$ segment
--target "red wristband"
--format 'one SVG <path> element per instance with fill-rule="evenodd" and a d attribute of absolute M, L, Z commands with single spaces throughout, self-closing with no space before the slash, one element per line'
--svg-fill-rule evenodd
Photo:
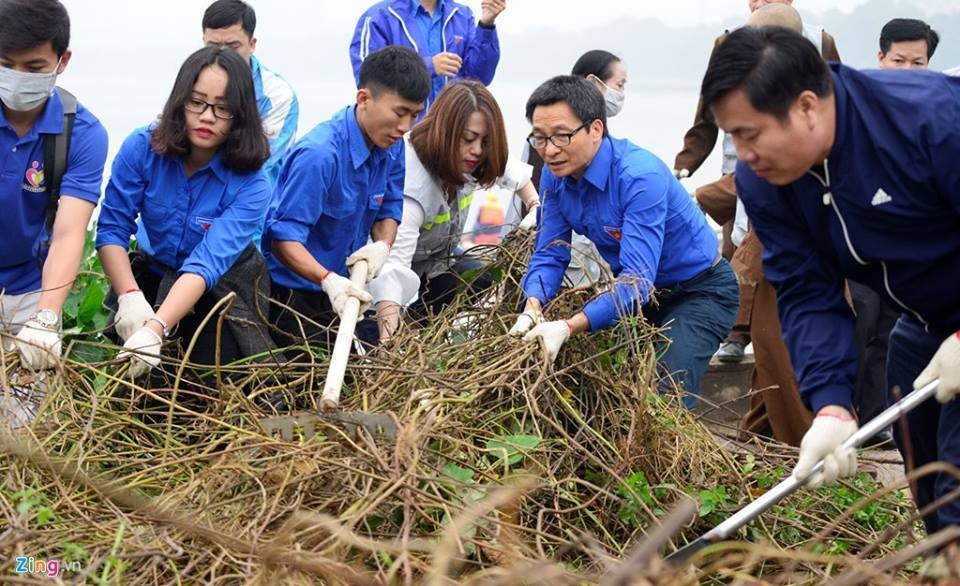
<path fill-rule="evenodd" d="M 830 413 L 818 413 L 816 417 L 830 417 L 844 421 L 854 421 L 854 418 L 850 416 L 846 416 Z"/>
<path fill-rule="evenodd" d="M 327 270 L 321 279 L 321 283 L 328 277 L 332 274 L 332 271 Z"/>
<path fill-rule="evenodd" d="M 571 335 L 574 333 L 574 328 L 569 319 L 565 319 L 564 322 L 567 326 Z"/>
<path fill-rule="evenodd" d="M 956 335 L 957 339 L 960 340 L 960 330 L 958 330 L 955 335 Z"/>
<path fill-rule="evenodd" d="M 138 288 L 132 288 L 134 289 L 129 289 L 123 294 L 128 294 L 138 292 L 142 292 L 142 290 Z"/>

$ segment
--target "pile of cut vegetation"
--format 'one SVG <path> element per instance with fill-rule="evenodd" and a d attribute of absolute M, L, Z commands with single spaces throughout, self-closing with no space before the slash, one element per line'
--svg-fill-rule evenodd
<path fill-rule="evenodd" d="M 696 537 L 779 481 L 792 466 L 788 456 L 745 455 L 726 450 L 672 395 L 657 395 L 656 345 L 661 334 L 635 319 L 599 335 L 573 337 L 552 367 L 540 347 L 505 336 L 517 309 L 516 279 L 523 271 L 522 243 L 488 251 L 501 287 L 484 300 L 458 304 L 423 329 L 408 328 L 388 346 L 350 361 L 341 409 L 391 414 L 399 425 L 396 439 L 351 432 L 335 424 L 320 425 L 315 436 L 290 441 L 264 433 L 259 397 L 282 392 L 305 410 L 316 409 L 327 369 L 321 354 L 288 352 L 284 365 L 256 361 L 219 368 L 200 383 L 177 376 L 194 370 L 172 361 L 161 366 L 170 377 L 163 387 L 146 388 L 127 380 L 125 366 L 72 359 L 40 383 L 47 395 L 31 428 L 0 432 L 0 550 L 4 581 L 15 576 L 16 556 L 58 561 L 64 582 L 141 584 L 488 583 L 587 583 L 684 584 L 708 581 L 727 582 L 748 575 L 812 583 L 892 554 L 914 540 L 912 508 L 900 490 L 883 493 L 866 474 L 838 487 L 795 495 L 741 531 L 741 541 L 717 546 L 697 559 L 700 570 L 667 567 L 658 557 Z M 3 387 L 31 385 L 12 355 L 3 356 Z M 550 311 L 580 303 L 594 292 L 573 289 L 556 302 Z M 689 495 L 697 504 L 690 519 L 665 518 Z M 902 564 L 875 572 L 892 579 L 904 575 Z M 82 341 L 75 342 L 69 356 L 84 356 Z"/>

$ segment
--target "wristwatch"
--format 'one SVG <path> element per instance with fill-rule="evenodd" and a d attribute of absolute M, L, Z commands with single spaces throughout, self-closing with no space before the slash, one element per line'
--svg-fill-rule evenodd
<path fill-rule="evenodd" d="M 30 319 L 39 325 L 49 330 L 56 331 L 60 322 L 59 314 L 49 309 L 39 309 Z"/>

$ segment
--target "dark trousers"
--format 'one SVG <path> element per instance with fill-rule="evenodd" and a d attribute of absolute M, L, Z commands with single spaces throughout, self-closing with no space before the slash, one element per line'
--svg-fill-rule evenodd
<path fill-rule="evenodd" d="M 943 404 L 931 399 L 916 407 L 906 416 L 908 428 L 905 438 L 899 423 L 894 423 L 894 438 L 909 468 L 908 458 L 912 458 L 913 468 L 940 460 L 960 467 L 960 399 Z M 911 390 L 913 381 L 926 366 L 940 346 L 945 335 L 927 333 L 915 318 L 904 313 L 898 320 L 890 335 L 887 362 L 887 380 L 891 388 L 898 386 L 904 394 Z M 956 489 L 960 484 L 951 474 L 926 475 L 917 481 L 914 497 L 919 509 Z M 960 501 L 955 499 L 923 519 L 928 535 L 951 525 L 960 524 Z"/>
<path fill-rule="evenodd" d="M 448 272 L 442 273 L 422 281 L 418 299 L 411 307 L 409 311 L 410 316 L 416 321 L 422 321 L 438 315 L 442 310 L 452 302 L 460 291 L 465 291 L 468 303 L 474 301 L 483 291 L 489 288 L 493 282 L 491 275 L 484 270 L 485 264 L 477 259 L 461 256 Z"/>
<path fill-rule="evenodd" d="M 700 389 L 700 382 L 717 347 L 730 330 L 738 309 L 739 288 L 733 272 L 727 260 L 722 258 L 719 263 L 690 280 L 669 290 L 657 293 L 657 303 L 648 304 L 644 309 L 644 315 L 650 323 L 665 328 L 669 343 L 661 356 L 660 366 L 674 381 L 682 384 L 685 391 L 684 403 L 689 409 L 696 405 Z M 664 388 L 669 389 L 669 382 Z"/>
<path fill-rule="evenodd" d="M 886 408 L 889 390 L 886 383 L 886 365 L 889 336 L 900 314 L 872 289 L 859 283 L 847 281 L 856 314 L 856 343 L 859 359 L 859 363 L 854 390 L 854 405 L 857 410 L 861 426 L 869 421 Z"/>
<path fill-rule="evenodd" d="M 186 352 L 194 336 L 199 331 L 196 342 L 187 360 L 198 365 L 216 365 L 217 333 L 217 325 L 219 314 L 214 314 L 201 330 L 200 325 L 218 301 L 208 291 L 196 303 L 193 310 L 180 320 L 171 338 L 178 340 L 184 352 Z M 148 302 L 155 306 L 162 277 L 145 266 L 139 267 L 134 266 L 136 279 Z M 244 357 L 230 328 L 224 320 L 219 338 L 220 354 L 219 363 L 224 365 Z"/>

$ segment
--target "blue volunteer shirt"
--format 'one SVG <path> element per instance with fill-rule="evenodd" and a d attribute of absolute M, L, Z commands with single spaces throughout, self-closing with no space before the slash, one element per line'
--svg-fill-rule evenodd
<path fill-rule="evenodd" d="M 138 239 L 145 253 L 165 268 L 201 276 L 208 290 L 213 288 L 226 271 L 230 269 L 250 242 L 270 195 L 269 182 L 262 172 L 240 173 L 229 170 L 224 165 L 222 152 L 218 152 L 211 161 L 188 178 L 185 173 L 182 159 L 159 155 L 149 146 L 153 127 L 137 129 L 125 140 L 113 162 L 112 175 L 107 186 L 97 227 L 96 246 L 117 245 L 126 249 L 137 228 L 138 215 L 141 227 Z"/>
<path fill-rule="evenodd" d="M 411 0 L 411 9 L 414 13 L 416 22 L 425 41 L 428 54 L 432 57 L 444 51 L 443 32 L 443 22 L 442 18 L 445 5 L 445 0 L 438 1 L 432 16 L 425 10 L 418 0 Z M 433 76 L 432 81 L 433 88 L 431 94 L 436 97 L 443 88 L 446 82 L 446 78 L 441 76 Z"/>
<path fill-rule="evenodd" d="M 716 261 L 718 246 L 716 236 L 687 193 L 666 166 L 652 154 L 628 141 L 607 137 L 580 180 L 554 177 L 546 167 L 541 178 L 541 215 L 534 252 L 523 285 L 526 295 L 547 304 L 557 293 L 570 258 L 571 229 L 590 238 L 619 280 L 611 291 L 594 299 L 583 308 L 593 332 L 608 327 L 639 303 L 646 303 L 653 288 L 669 288 L 693 277 L 710 267 Z"/>
<path fill-rule="evenodd" d="M 284 155 L 294 142 L 299 118 L 299 106 L 297 97 L 292 87 L 287 81 L 265 66 L 255 57 L 251 56 L 250 63 L 259 112 L 270 147 L 270 157 L 262 168 L 272 185 L 276 180 Z"/>
<path fill-rule="evenodd" d="M 391 218 L 399 223 L 402 216 L 404 168 L 404 141 L 400 140 L 387 150 L 368 147 L 355 117 L 355 106 L 350 106 L 340 111 L 330 120 L 315 127 L 292 148 L 285 160 L 268 209 L 262 248 L 273 282 L 292 289 L 320 292 L 321 287 L 295 273 L 271 253 L 272 240 L 301 242 L 319 263 L 327 269 L 346 276 L 346 257 L 367 242 L 373 223 Z"/>
<path fill-rule="evenodd" d="M 737 192 L 764 247 L 764 273 L 777 290 L 777 304 L 784 335 L 805 403 L 815 412 L 828 404 L 850 407 L 857 368 L 854 315 L 843 297 L 845 277 L 870 286 L 894 306 L 923 324 L 929 332 L 945 338 L 960 327 L 960 184 L 960 79 L 928 71 L 858 70 L 831 63 L 836 103 L 835 141 L 823 167 L 815 168 L 789 185 L 778 187 L 757 176 L 747 164 L 739 163 L 736 172 Z"/>
<path fill-rule="evenodd" d="M 59 93 L 55 91 L 47 102 L 41 115 L 29 131 L 19 138 L 0 107 L 0 163 L 2 167 L 0 178 L 0 202 L 3 210 L 0 219 L 0 291 L 10 294 L 20 294 L 41 289 L 41 265 L 38 260 L 39 246 L 45 231 L 45 208 L 47 204 L 47 186 L 44 176 L 44 135 L 61 133 L 63 129 L 63 106 Z M 108 144 L 107 134 L 101 123 L 86 109 L 79 104 L 71 136 L 67 166 L 61 183 L 61 197 L 72 197 L 96 204 L 99 199 Z"/>

